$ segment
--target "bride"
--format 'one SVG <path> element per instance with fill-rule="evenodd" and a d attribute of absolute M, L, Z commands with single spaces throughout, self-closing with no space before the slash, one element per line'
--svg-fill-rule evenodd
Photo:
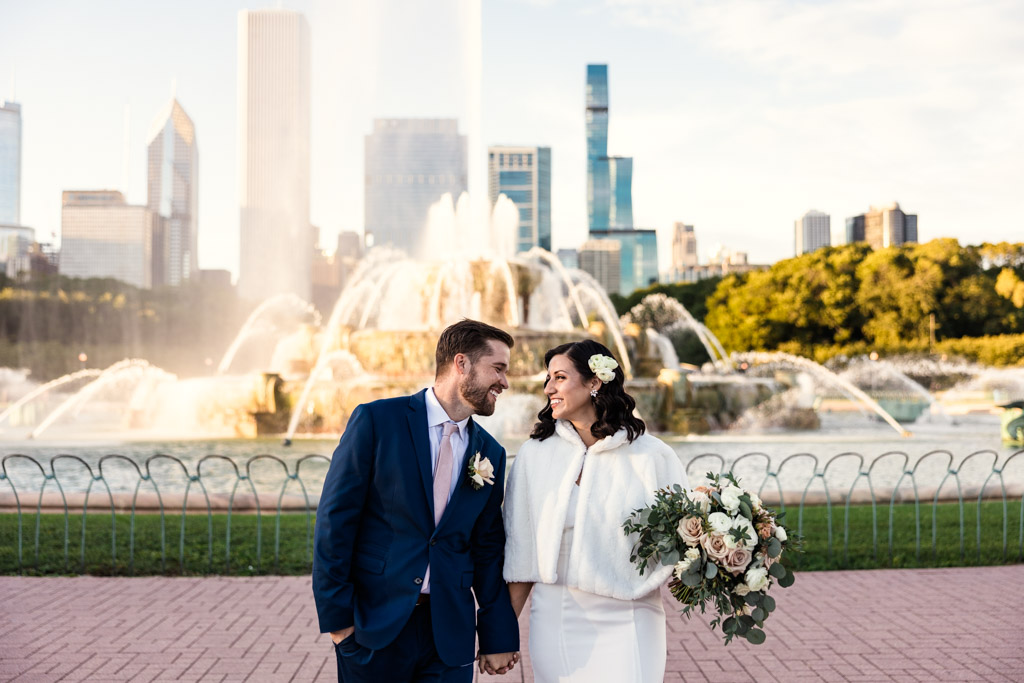
<path fill-rule="evenodd" d="M 544 391 L 549 400 L 531 434 L 516 456 L 507 485 L 504 515 L 507 537 L 504 572 L 516 614 L 520 614 L 532 589 L 529 647 L 536 682 L 662 682 L 667 658 L 665 614 L 659 589 L 671 575 L 672 566 L 654 566 L 641 577 L 629 559 L 635 538 L 624 535 L 622 524 L 632 511 L 650 504 L 657 489 L 687 482 L 684 470 L 675 451 L 656 438 L 646 434 L 644 422 L 633 415 L 635 400 L 624 391 L 624 374 L 605 345 L 587 340 L 557 346 L 546 353 L 547 378 Z"/>

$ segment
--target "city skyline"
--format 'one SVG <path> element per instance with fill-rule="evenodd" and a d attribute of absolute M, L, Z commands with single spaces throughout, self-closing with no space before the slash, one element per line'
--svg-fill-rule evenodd
<path fill-rule="evenodd" d="M 900 200 L 927 217 L 923 240 L 945 235 L 971 242 L 1013 240 L 1016 228 L 1001 217 L 1015 214 L 1024 136 L 1015 124 L 1024 104 L 1019 68 L 1023 48 L 1012 39 L 1024 24 L 1021 10 L 998 3 L 912 3 L 896 10 L 876 6 L 812 7 L 788 3 L 673 6 L 653 2 L 561 3 L 494 2 L 482 6 L 481 136 L 475 153 L 508 141 L 550 147 L 559 160 L 552 177 L 553 248 L 577 246 L 586 238 L 586 192 L 582 78 L 587 63 L 608 63 L 615 79 L 615 125 L 610 133 L 609 154 L 626 151 L 642 161 L 633 177 L 635 225 L 658 229 L 664 269 L 674 221 L 696 224 L 704 242 L 742 246 L 756 263 L 787 257 L 793 246 L 787 235 L 795 214 L 813 205 L 834 216 L 833 233 L 866 205 Z M 211 8 L 187 1 L 168 12 L 142 15 L 123 2 L 88 10 L 62 2 L 10 7 L 0 34 L 0 73 L 16 72 L 17 92 L 0 94 L 23 105 L 24 145 L 21 223 L 34 228 L 41 242 L 59 230 L 60 190 L 84 187 L 123 188 L 120 150 L 124 139 L 124 105 L 131 107 L 128 201 L 144 203 L 144 123 L 167 99 L 170 82 L 177 77 L 179 99 L 200 129 L 204 147 L 199 223 L 201 267 L 238 269 L 237 171 L 235 167 L 235 21 L 243 2 Z M 375 116 L 451 116 L 471 120 L 463 90 L 472 90 L 474 66 L 462 21 L 470 2 L 440 3 L 431 14 L 417 9 L 404 18 L 393 6 L 347 9 L 314 1 L 287 3 L 310 18 L 313 45 L 312 218 L 329 246 L 340 229 L 362 229 L 361 138 Z M 512 49 L 527 29 L 538 47 L 524 54 Z M 423 70 L 443 66 L 438 79 L 421 84 Z M 334 45 L 316 45 L 319 32 L 339 36 Z M 361 73 L 345 71 L 363 57 Z"/>

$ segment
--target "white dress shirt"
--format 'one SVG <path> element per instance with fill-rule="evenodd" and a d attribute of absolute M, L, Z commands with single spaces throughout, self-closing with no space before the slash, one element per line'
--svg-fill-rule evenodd
<path fill-rule="evenodd" d="M 428 388 L 425 394 L 425 398 L 431 458 L 431 472 L 435 471 L 438 462 L 440 445 L 443 433 L 443 424 L 452 421 L 436 397 L 433 388 Z M 448 498 L 449 502 L 460 480 L 460 476 L 465 465 L 465 458 L 468 445 L 468 425 L 469 417 L 456 423 L 458 429 L 450 435 L 452 450 L 452 472 Z M 429 565 L 421 589 L 421 593 L 429 593 Z"/>

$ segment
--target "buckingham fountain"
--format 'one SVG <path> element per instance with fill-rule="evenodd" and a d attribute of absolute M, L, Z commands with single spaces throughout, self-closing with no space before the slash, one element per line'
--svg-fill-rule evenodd
<path fill-rule="evenodd" d="M 516 340 L 509 374 L 511 389 L 499 402 L 496 414 L 481 421 L 495 434 L 512 442 L 526 435 L 543 403 L 543 355 L 548 348 L 584 336 L 604 342 L 619 358 L 642 417 L 657 431 L 681 437 L 706 434 L 742 439 L 747 436 L 828 432 L 839 416 L 855 416 L 854 432 L 872 421 L 898 441 L 923 424 L 940 431 L 956 426 L 965 414 L 994 413 L 997 405 L 1024 401 L 1024 372 L 942 360 L 908 363 L 872 358 L 850 359 L 840 367 L 826 367 L 804 358 L 776 352 L 727 352 L 715 335 L 675 300 L 656 293 L 620 319 L 601 286 L 583 270 L 565 268 L 549 251 L 538 248 L 513 255 L 510 241 L 519 216 L 514 205 L 502 195 L 496 203 L 483 234 L 473 229 L 467 195 L 455 202 L 447 195 L 430 209 L 425 244 L 448 245 L 442 256 L 414 258 L 382 247 L 370 250 L 326 316 L 295 295 L 276 295 L 255 308 L 225 351 L 212 376 L 180 378 L 142 359 L 126 359 L 102 370 L 84 369 L 38 386 L 13 369 L 1 373 L 0 440 L 50 442 L 102 440 L 141 441 L 244 439 L 267 436 L 285 439 L 337 438 L 356 404 L 413 392 L 432 383 L 436 339 L 443 327 L 467 316 L 510 330 Z M 692 333 L 710 359 L 700 367 L 680 362 L 673 339 Z M 848 418 L 839 429 L 850 432 Z"/>

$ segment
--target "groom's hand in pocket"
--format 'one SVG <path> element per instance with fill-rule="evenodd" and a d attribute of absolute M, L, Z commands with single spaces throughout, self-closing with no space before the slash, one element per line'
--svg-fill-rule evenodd
<path fill-rule="evenodd" d="M 353 634 L 355 629 L 353 625 L 350 627 L 346 628 L 339 631 L 332 631 L 330 634 L 332 640 L 335 645 L 341 642 L 348 637 Z"/>

